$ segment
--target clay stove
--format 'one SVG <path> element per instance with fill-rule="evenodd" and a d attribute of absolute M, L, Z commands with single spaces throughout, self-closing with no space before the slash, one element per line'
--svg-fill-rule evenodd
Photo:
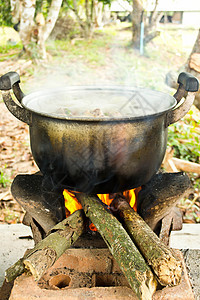
<path fill-rule="evenodd" d="M 177 173 L 164 173 L 160 172 L 153 177 L 147 184 L 136 190 L 137 197 L 134 208 L 146 222 L 160 237 L 168 245 L 170 231 L 181 229 L 182 225 L 182 219 L 181 215 L 176 207 L 176 205 L 181 198 L 183 198 L 190 188 L 190 181 L 187 175 L 181 172 Z M 32 175 L 18 175 L 14 180 L 11 187 L 11 191 L 13 196 L 19 204 L 23 207 L 26 212 L 23 222 L 31 226 L 33 232 L 35 243 L 44 238 L 51 228 L 66 217 L 66 207 L 62 189 L 54 189 L 51 183 L 47 183 L 47 182 L 40 172 Z M 111 199 L 115 195 L 111 195 Z M 69 211 L 68 211 L 67 216 L 69 216 Z M 165 231 L 165 236 L 163 235 Z"/>
<path fill-rule="evenodd" d="M 91 222 L 87 219 L 86 230 L 78 239 L 57 261 L 41 278 L 37 284 L 29 277 L 23 275 L 16 280 L 16 284 L 21 290 L 20 298 L 23 294 L 22 289 L 28 284 L 32 288 L 31 293 L 37 293 L 42 300 L 53 295 L 61 299 L 63 297 L 69 297 L 69 299 L 79 299 L 88 295 L 89 299 L 107 299 L 108 297 L 112 299 L 137 299 L 135 295 L 132 291 L 127 280 L 122 273 L 117 263 L 110 253 L 105 243 L 98 232 L 90 230 L 89 226 Z M 164 243 L 168 245 L 170 230 L 180 230 L 182 225 L 181 215 L 176 206 L 178 200 L 187 193 L 190 186 L 190 182 L 188 176 L 180 172 L 181 173 L 159 173 L 154 176 L 149 183 L 141 187 L 137 195 L 137 211 L 147 223 L 157 234 Z M 14 179 L 11 189 L 13 195 L 17 202 L 25 209 L 26 213 L 24 219 L 25 224 L 31 226 L 35 243 L 38 243 L 41 239 L 45 237 L 52 227 L 66 217 L 65 201 L 61 189 L 54 190 L 50 183 L 48 185 L 41 173 L 31 175 L 19 175 Z M 185 266 L 182 278 L 182 283 L 175 287 L 158 287 L 157 291 L 154 295 L 154 299 L 159 299 L 167 295 L 168 299 L 193 299 L 193 297 Z M 14 287 L 12 294 L 13 300 L 17 300 Z M 30 293 L 28 299 L 32 299 Z M 182 256 L 179 252 L 177 256 Z"/>

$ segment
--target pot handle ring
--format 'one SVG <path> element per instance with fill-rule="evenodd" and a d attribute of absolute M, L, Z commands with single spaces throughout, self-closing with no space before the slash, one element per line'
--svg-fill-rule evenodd
<path fill-rule="evenodd" d="M 24 95 L 25 96 L 21 89 L 19 85 L 20 81 L 20 77 L 18 73 L 14 72 L 9 72 L 4 75 L 0 77 L 0 90 L 3 91 L 2 96 L 4 102 L 9 111 L 17 118 L 23 122 L 28 123 L 26 124 L 30 125 L 31 113 L 24 108 L 22 106 L 17 104 L 12 98 L 10 91 L 8 91 L 12 89 L 14 94 L 16 97 L 20 105 Z"/>
<path fill-rule="evenodd" d="M 167 113 L 166 118 L 166 127 L 176 122 L 186 115 L 186 114 L 190 109 L 194 101 L 195 96 L 195 92 L 197 92 L 199 88 L 199 82 L 197 78 L 190 74 L 186 72 L 183 72 L 179 74 L 178 79 L 177 81 L 179 85 L 177 90 L 175 94 L 174 93 L 174 97 L 177 101 L 177 104 L 174 109 L 171 110 Z M 184 102 L 180 105 L 179 104 L 179 103 L 184 96 L 185 98 Z"/>

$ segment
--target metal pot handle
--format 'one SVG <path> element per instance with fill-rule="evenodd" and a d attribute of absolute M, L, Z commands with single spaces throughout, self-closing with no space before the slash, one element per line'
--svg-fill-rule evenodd
<path fill-rule="evenodd" d="M 177 81 L 179 85 L 177 91 L 174 95 L 174 97 L 177 101 L 177 105 L 174 109 L 169 111 L 166 116 L 166 127 L 176 122 L 186 115 L 186 114 L 190 109 L 194 101 L 195 96 L 195 92 L 197 92 L 199 88 L 199 82 L 197 78 L 190 74 L 186 72 L 181 72 L 183 73 L 180 73 Z M 180 105 L 178 104 L 183 97 L 185 97 L 185 98 L 184 102 Z"/>
<path fill-rule="evenodd" d="M 19 85 L 20 81 L 20 78 L 18 73 L 14 72 L 9 72 L 4 75 L 0 77 L 0 90 L 3 91 L 2 96 L 5 104 L 10 112 L 17 118 L 23 122 L 24 122 L 30 125 L 31 113 L 24 108 L 20 105 L 19 105 L 14 101 L 13 100 L 9 90 L 13 90 L 14 95 L 15 95 L 19 103 L 20 104 L 22 100 L 25 95 L 24 94 L 21 90 Z"/>

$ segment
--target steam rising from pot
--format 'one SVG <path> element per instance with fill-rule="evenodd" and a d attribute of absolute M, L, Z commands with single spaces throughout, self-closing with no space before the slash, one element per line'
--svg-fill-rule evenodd
<path fill-rule="evenodd" d="M 54 66 L 47 66 L 41 74 L 41 76 L 34 76 L 36 80 L 33 84 L 35 90 L 39 91 L 45 89 L 42 93 L 36 93 L 33 98 L 29 101 L 24 102 L 27 107 L 38 112 L 63 118 L 82 117 L 93 117 L 98 109 L 97 117 L 103 117 L 105 118 L 113 116 L 117 118 L 122 117 L 137 117 L 155 114 L 167 109 L 172 106 L 174 100 L 170 100 L 168 95 L 152 93 L 151 91 L 143 90 L 139 90 L 138 87 L 146 87 L 145 80 L 141 81 L 141 72 L 137 73 L 140 66 L 140 56 L 136 62 L 126 57 L 131 56 L 130 52 L 125 46 L 121 47 L 116 43 L 113 47 L 109 48 L 108 54 L 104 59 L 104 64 L 93 67 L 87 65 L 87 60 L 83 58 L 76 61 L 68 59 L 64 59 Z M 79 85 L 98 87 L 94 92 L 87 92 L 83 89 L 75 94 L 65 88 Z M 120 90 L 116 88 L 117 93 L 105 91 L 103 91 L 104 88 L 120 86 Z M 134 91 L 128 91 L 130 86 Z M 143 78 L 146 70 L 143 70 Z M 102 89 L 100 93 L 99 85 Z"/>
<path fill-rule="evenodd" d="M 137 89 L 114 87 L 90 87 L 76 87 L 64 88 L 57 90 L 53 90 L 33 93 L 27 96 L 23 100 L 23 105 L 28 109 L 37 113 L 57 118 L 66 119 L 88 118 L 97 120 L 98 119 L 113 118 L 117 119 L 126 118 L 132 118 L 148 116 L 164 112 L 172 108 L 176 103 L 175 99 L 169 95 L 161 92 L 144 89 Z"/>

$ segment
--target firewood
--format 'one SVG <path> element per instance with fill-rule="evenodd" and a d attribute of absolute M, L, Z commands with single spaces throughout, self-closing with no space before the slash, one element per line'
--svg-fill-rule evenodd
<path fill-rule="evenodd" d="M 58 258 L 74 243 L 83 232 L 85 227 L 84 224 L 84 219 L 83 210 L 78 210 L 75 212 L 66 219 L 59 223 L 51 229 L 50 234 L 46 238 L 41 241 L 22 258 L 19 260 L 12 266 L 8 269 L 6 271 L 5 277 L 8 282 L 12 281 L 27 270 L 31 272 L 35 279 L 35 280 L 39 280 L 48 268 L 53 265 Z"/>
<path fill-rule="evenodd" d="M 156 289 L 156 281 L 154 276 L 151 270 L 123 227 L 120 222 L 116 219 L 103 203 L 96 197 L 83 194 L 77 194 L 77 198 L 81 203 L 83 207 L 85 213 L 90 219 L 96 227 L 107 245 L 111 253 L 117 262 L 120 268 L 124 274 L 128 281 L 131 287 L 139 299 L 145 299 L 147 300 L 152 299 L 152 296 Z"/>
<path fill-rule="evenodd" d="M 190 172 L 200 174 L 200 164 L 188 161 L 174 157 L 173 158 L 174 153 L 174 149 L 172 148 L 168 148 L 166 152 L 165 156 L 163 160 L 162 165 L 168 173 L 169 172 L 178 172 L 178 170 L 180 170 L 186 172 Z M 182 141 L 185 142 L 185 140 Z"/>
<path fill-rule="evenodd" d="M 175 165 L 177 169 L 187 172 L 190 172 L 200 174 L 200 164 L 184 160 L 173 157 L 171 160 L 172 160 Z"/>
<path fill-rule="evenodd" d="M 137 246 L 142 254 L 145 258 L 148 263 L 152 268 L 157 277 L 157 278 L 161 285 L 168 286 L 166 285 L 173 286 L 179 284 L 181 280 L 182 269 L 182 265 L 180 261 L 176 258 L 171 249 L 161 242 L 161 241 L 157 236 L 140 216 L 129 205 L 124 197 L 117 197 L 113 200 L 112 204 L 117 211 L 123 223 L 125 228 L 133 241 Z"/>
<path fill-rule="evenodd" d="M 175 164 L 174 163 L 172 159 L 169 159 L 168 162 L 168 167 L 167 171 L 170 172 L 172 172 L 177 173 L 178 171 L 178 169 L 177 169 Z"/>

